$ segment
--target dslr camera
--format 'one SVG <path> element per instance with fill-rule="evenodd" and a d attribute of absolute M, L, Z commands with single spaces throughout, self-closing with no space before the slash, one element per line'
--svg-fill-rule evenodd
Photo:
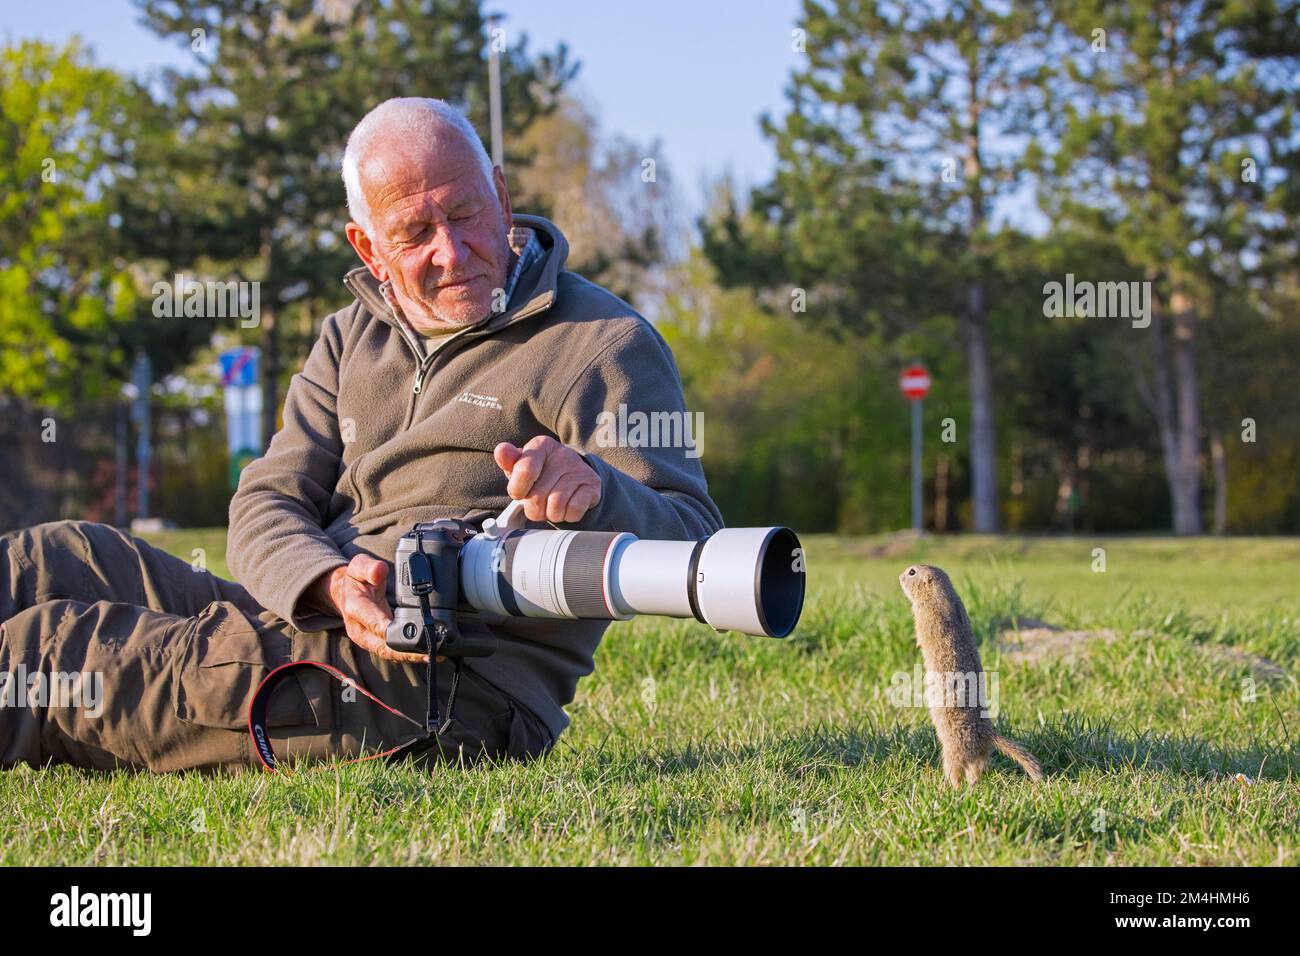
<path fill-rule="evenodd" d="M 447 519 L 417 524 L 399 540 L 395 557 L 396 603 L 385 641 L 393 650 L 434 654 L 456 658 L 489 656 L 496 650 L 496 640 L 488 626 L 510 617 L 627 620 L 638 614 L 693 618 L 718 630 L 782 638 L 793 630 L 802 611 L 805 589 L 804 559 L 798 536 L 785 527 L 723 529 L 698 541 L 642 540 L 626 532 L 526 529 L 522 502 L 515 501 L 479 529 L 463 520 Z"/>

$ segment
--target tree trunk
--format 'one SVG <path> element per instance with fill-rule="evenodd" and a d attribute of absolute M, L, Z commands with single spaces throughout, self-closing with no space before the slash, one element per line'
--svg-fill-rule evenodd
<path fill-rule="evenodd" d="M 1154 386 L 1151 405 L 1159 430 L 1165 474 L 1176 528 L 1177 522 L 1179 494 L 1177 486 L 1178 458 L 1177 424 L 1172 393 L 1171 376 L 1166 338 L 1166 304 L 1162 292 L 1156 292 L 1152 298 L 1152 321 L 1149 331 L 1151 335 L 1154 370 Z M 1148 273 L 1148 279 L 1155 289 L 1159 289 L 1153 273 Z"/>
<path fill-rule="evenodd" d="M 264 308 L 260 317 L 262 346 L 261 364 L 262 416 L 262 437 L 263 450 L 269 447 L 270 442 L 277 429 L 278 415 L 278 382 L 281 369 L 280 340 L 276 311 L 273 305 L 270 309 Z M 268 230 L 263 235 L 260 257 L 265 265 L 262 294 L 262 300 L 276 301 L 271 294 L 274 283 L 274 257 L 275 249 Z"/>
<path fill-rule="evenodd" d="M 1074 456 L 1067 450 L 1062 450 L 1058 457 L 1058 488 L 1055 506 L 1054 524 L 1063 531 L 1074 532 L 1074 506 L 1077 484 L 1077 473 Z"/>
<path fill-rule="evenodd" d="M 1079 445 L 1076 455 L 1076 490 L 1071 530 L 1075 529 L 1078 519 L 1079 512 L 1087 508 L 1091 493 L 1091 476 L 1092 450 L 1090 437 L 1084 436 Z M 1092 511 L 1087 509 L 1085 513 L 1089 516 L 1086 523 L 1086 530 L 1093 531 Z"/>
<path fill-rule="evenodd" d="M 1174 377 L 1171 384 L 1162 336 L 1159 345 L 1165 370 L 1162 400 L 1167 407 L 1162 433 L 1171 495 L 1174 533 L 1180 535 L 1200 534 L 1203 529 L 1199 502 L 1200 480 L 1200 457 L 1198 451 L 1200 423 L 1197 394 L 1197 379 L 1194 355 L 1194 313 L 1182 279 L 1176 268 L 1170 271 L 1169 308 L 1172 340 Z M 1165 62 L 1162 80 L 1165 91 L 1173 91 L 1179 83 L 1174 66 L 1178 58 L 1179 38 L 1175 7 L 1167 4 L 1161 7 Z M 1170 184 L 1179 182 L 1182 162 L 1178 148 L 1165 150 L 1164 178 Z M 1174 205 L 1181 207 L 1186 199 L 1181 193 L 1169 198 Z M 1177 129 L 1174 138 L 1175 147 L 1182 146 L 1183 130 Z"/>
<path fill-rule="evenodd" d="M 1152 335 L 1155 370 L 1154 410 L 1160 432 L 1162 450 L 1173 515 L 1173 531 L 1180 535 L 1200 534 L 1202 530 L 1199 502 L 1200 487 L 1198 441 L 1200 424 L 1197 403 L 1192 317 L 1185 296 L 1175 291 L 1167 305 L 1160 297 L 1153 297 Z M 1173 336 L 1173 355 L 1171 368 L 1170 348 L 1166 338 L 1166 311 L 1172 314 Z"/>
<path fill-rule="evenodd" d="M 985 289 L 977 277 L 968 285 L 965 318 L 971 425 L 972 500 L 975 532 L 991 533 L 999 530 L 998 492 L 996 470 L 996 445 L 992 387 L 988 353 Z M 974 274 L 978 277 L 983 261 L 982 250 L 987 214 L 980 143 L 980 131 L 983 105 L 979 87 L 980 68 L 977 55 L 972 53 L 968 65 L 967 78 L 968 94 L 964 166 L 970 205 L 968 226 L 971 248 L 980 264 Z"/>
<path fill-rule="evenodd" d="M 996 467 L 996 444 L 991 377 L 989 367 L 986 320 L 984 306 L 984 289 L 975 281 L 968 289 L 968 308 L 966 318 L 969 395 L 971 410 L 971 447 L 972 499 L 975 532 L 995 533 L 999 527 Z"/>
<path fill-rule="evenodd" d="M 1199 441 L 1200 426 L 1194 346 L 1194 315 L 1190 300 L 1177 286 L 1170 299 L 1173 324 L 1173 355 L 1176 374 L 1177 434 L 1177 454 L 1174 509 L 1174 532 L 1180 535 L 1200 534 L 1203 530 L 1200 508 L 1200 464 Z"/>
<path fill-rule="evenodd" d="M 1024 495 L 1024 465 L 1023 460 L 1024 454 L 1023 445 L 1019 442 L 1014 442 L 1011 451 L 1011 466 L 1010 493 L 1012 498 L 1019 499 Z"/>
<path fill-rule="evenodd" d="M 934 485 L 934 529 L 938 534 L 947 530 L 949 509 L 949 457 L 944 454 L 938 454 L 936 458 L 936 471 Z"/>
<path fill-rule="evenodd" d="M 277 429 L 278 415 L 278 381 L 280 370 L 279 337 L 276 319 L 273 313 L 264 312 L 262 320 L 262 360 L 261 379 L 262 401 L 262 436 L 263 451 L 268 447 L 271 439 Z"/>
<path fill-rule="evenodd" d="M 1213 430 L 1210 436 L 1210 443 L 1214 480 L 1214 508 L 1213 533 L 1219 536 L 1227 532 L 1227 508 L 1228 480 L 1225 449 L 1222 433 L 1218 430 Z"/>

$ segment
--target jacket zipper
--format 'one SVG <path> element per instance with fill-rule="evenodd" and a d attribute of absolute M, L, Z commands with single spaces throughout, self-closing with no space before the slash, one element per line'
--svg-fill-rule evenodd
<path fill-rule="evenodd" d="M 491 331 L 483 330 L 471 335 L 462 337 L 459 341 L 450 343 L 430 356 L 424 356 L 406 328 L 398 322 L 385 322 L 398 330 L 416 362 L 417 367 L 403 432 L 408 431 L 413 423 L 418 399 L 429 371 L 437 359 L 456 351 L 466 341 L 492 334 L 549 307 L 555 299 L 553 294 L 544 304 L 526 306 L 508 322 Z M 355 462 L 349 471 L 352 483 L 357 495 L 358 506 L 363 501 L 355 469 L 361 462 Z M 370 303 L 354 291 L 356 296 L 379 321 L 385 321 Z"/>
<path fill-rule="evenodd" d="M 451 342 L 432 355 L 421 359 L 417 368 L 406 420 L 402 430 L 407 431 L 413 423 L 418 399 L 423 389 L 423 385 L 429 372 L 438 359 L 457 350 L 458 346 L 466 340 L 462 338 L 461 342 Z"/>
<path fill-rule="evenodd" d="M 413 423 L 417 402 L 428 373 L 436 361 L 459 350 L 465 342 L 485 337 L 501 330 L 505 325 L 493 330 L 481 329 L 460 337 L 457 341 L 451 342 L 429 356 L 422 356 L 420 350 L 406 329 L 398 325 L 398 330 L 417 361 L 417 367 L 412 389 L 406 420 L 402 430 L 407 431 Z M 541 308 L 525 308 L 506 325 L 512 324 L 542 310 Z"/>

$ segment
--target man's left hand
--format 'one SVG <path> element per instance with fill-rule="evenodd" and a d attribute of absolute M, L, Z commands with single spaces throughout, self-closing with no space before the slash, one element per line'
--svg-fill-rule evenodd
<path fill-rule="evenodd" d="M 525 516 L 531 521 L 576 522 L 599 503 L 601 496 L 600 478 L 578 452 L 549 436 L 536 436 L 521 449 L 508 442 L 499 443 L 494 450 L 494 458 L 508 478 L 507 492 L 512 500 L 523 500 Z"/>

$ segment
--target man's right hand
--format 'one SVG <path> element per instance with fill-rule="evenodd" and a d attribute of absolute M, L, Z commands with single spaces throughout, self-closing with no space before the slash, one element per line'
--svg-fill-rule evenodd
<path fill-rule="evenodd" d="M 364 554 L 356 554 L 348 565 L 339 567 L 317 579 L 310 589 L 314 604 L 343 618 L 348 637 L 360 647 L 381 659 L 402 662 L 427 662 L 429 655 L 394 651 L 386 644 L 386 628 L 394 617 L 386 596 L 386 583 L 389 572 L 389 563 Z"/>

